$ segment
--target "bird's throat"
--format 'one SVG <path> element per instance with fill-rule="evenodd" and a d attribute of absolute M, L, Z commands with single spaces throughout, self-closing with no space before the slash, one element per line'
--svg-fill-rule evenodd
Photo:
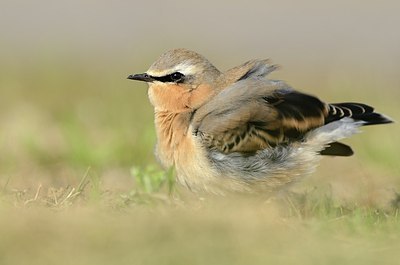
<path fill-rule="evenodd" d="M 163 166 L 167 168 L 174 165 L 176 158 L 178 154 L 179 150 L 186 150 L 188 149 L 181 146 L 186 145 L 189 138 L 188 134 L 191 112 L 185 112 L 177 113 L 166 111 L 155 111 L 155 124 L 157 136 L 157 141 L 156 154 Z"/>

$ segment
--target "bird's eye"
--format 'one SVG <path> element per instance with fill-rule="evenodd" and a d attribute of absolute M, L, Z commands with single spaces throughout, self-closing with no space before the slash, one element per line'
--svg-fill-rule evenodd
<path fill-rule="evenodd" d="M 153 79 L 158 81 L 166 83 L 169 82 L 177 83 L 181 83 L 183 82 L 185 77 L 182 73 L 178 72 L 176 72 L 171 74 L 159 77 L 150 76 L 153 78 Z"/>
<path fill-rule="evenodd" d="M 172 73 L 170 76 L 171 80 L 174 82 L 179 82 L 183 80 L 184 76 L 183 74 L 179 72 L 174 72 L 176 73 Z"/>

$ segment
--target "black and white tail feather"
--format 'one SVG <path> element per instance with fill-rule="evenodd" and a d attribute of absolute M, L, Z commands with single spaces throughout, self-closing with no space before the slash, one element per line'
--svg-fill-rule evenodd
<path fill-rule="evenodd" d="M 355 120 L 359 120 L 364 122 L 363 125 L 373 125 L 391 123 L 392 120 L 385 116 L 379 113 L 374 112 L 374 108 L 365 104 L 359 103 L 347 102 L 349 103 L 337 103 L 329 104 L 329 113 L 326 119 L 326 123 L 327 123 L 347 117 L 353 118 Z"/>
<path fill-rule="evenodd" d="M 369 125 L 376 125 L 381 124 L 392 123 L 393 121 L 389 118 L 379 113 L 374 112 L 374 108 L 365 104 L 361 103 L 345 102 L 347 103 L 335 103 L 329 104 L 329 111 L 328 115 L 325 120 L 325 124 L 329 124 L 333 122 L 341 120 L 346 123 L 354 123 L 357 127 Z M 332 141 L 326 145 L 326 148 L 320 151 L 320 155 L 343 156 L 350 156 L 354 153 L 350 146 L 338 142 Z M 331 126 L 326 127 L 331 129 Z M 349 136 L 345 136 L 344 138 Z"/>

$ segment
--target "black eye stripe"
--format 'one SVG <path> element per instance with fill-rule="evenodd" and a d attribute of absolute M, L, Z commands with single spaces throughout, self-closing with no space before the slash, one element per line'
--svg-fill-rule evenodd
<path fill-rule="evenodd" d="M 177 72 L 164 76 L 159 77 L 151 76 L 154 80 L 155 80 L 166 83 L 167 82 L 180 83 L 184 81 L 184 77 L 185 77 L 182 73 L 178 72 Z"/>

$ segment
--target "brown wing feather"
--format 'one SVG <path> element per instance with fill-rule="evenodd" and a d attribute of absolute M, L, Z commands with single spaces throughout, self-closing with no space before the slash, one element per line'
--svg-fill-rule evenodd
<path fill-rule="evenodd" d="M 323 124 L 329 108 L 315 97 L 294 91 L 282 82 L 277 82 L 258 80 L 241 81 L 219 93 L 216 97 L 199 109 L 194 116 L 192 123 L 194 133 L 201 137 L 204 144 L 210 148 L 215 148 L 225 153 L 234 152 L 252 152 L 287 142 L 301 139 L 306 132 Z"/>
<path fill-rule="evenodd" d="M 324 124 L 325 118 L 328 112 L 328 105 L 324 103 L 317 98 L 313 96 L 295 91 L 278 90 L 270 95 L 264 97 L 265 101 L 276 109 L 279 115 L 278 119 L 282 123 L 280 125 L 288 138 L 296 138 L 297 133 L 303 133 Z"/>

